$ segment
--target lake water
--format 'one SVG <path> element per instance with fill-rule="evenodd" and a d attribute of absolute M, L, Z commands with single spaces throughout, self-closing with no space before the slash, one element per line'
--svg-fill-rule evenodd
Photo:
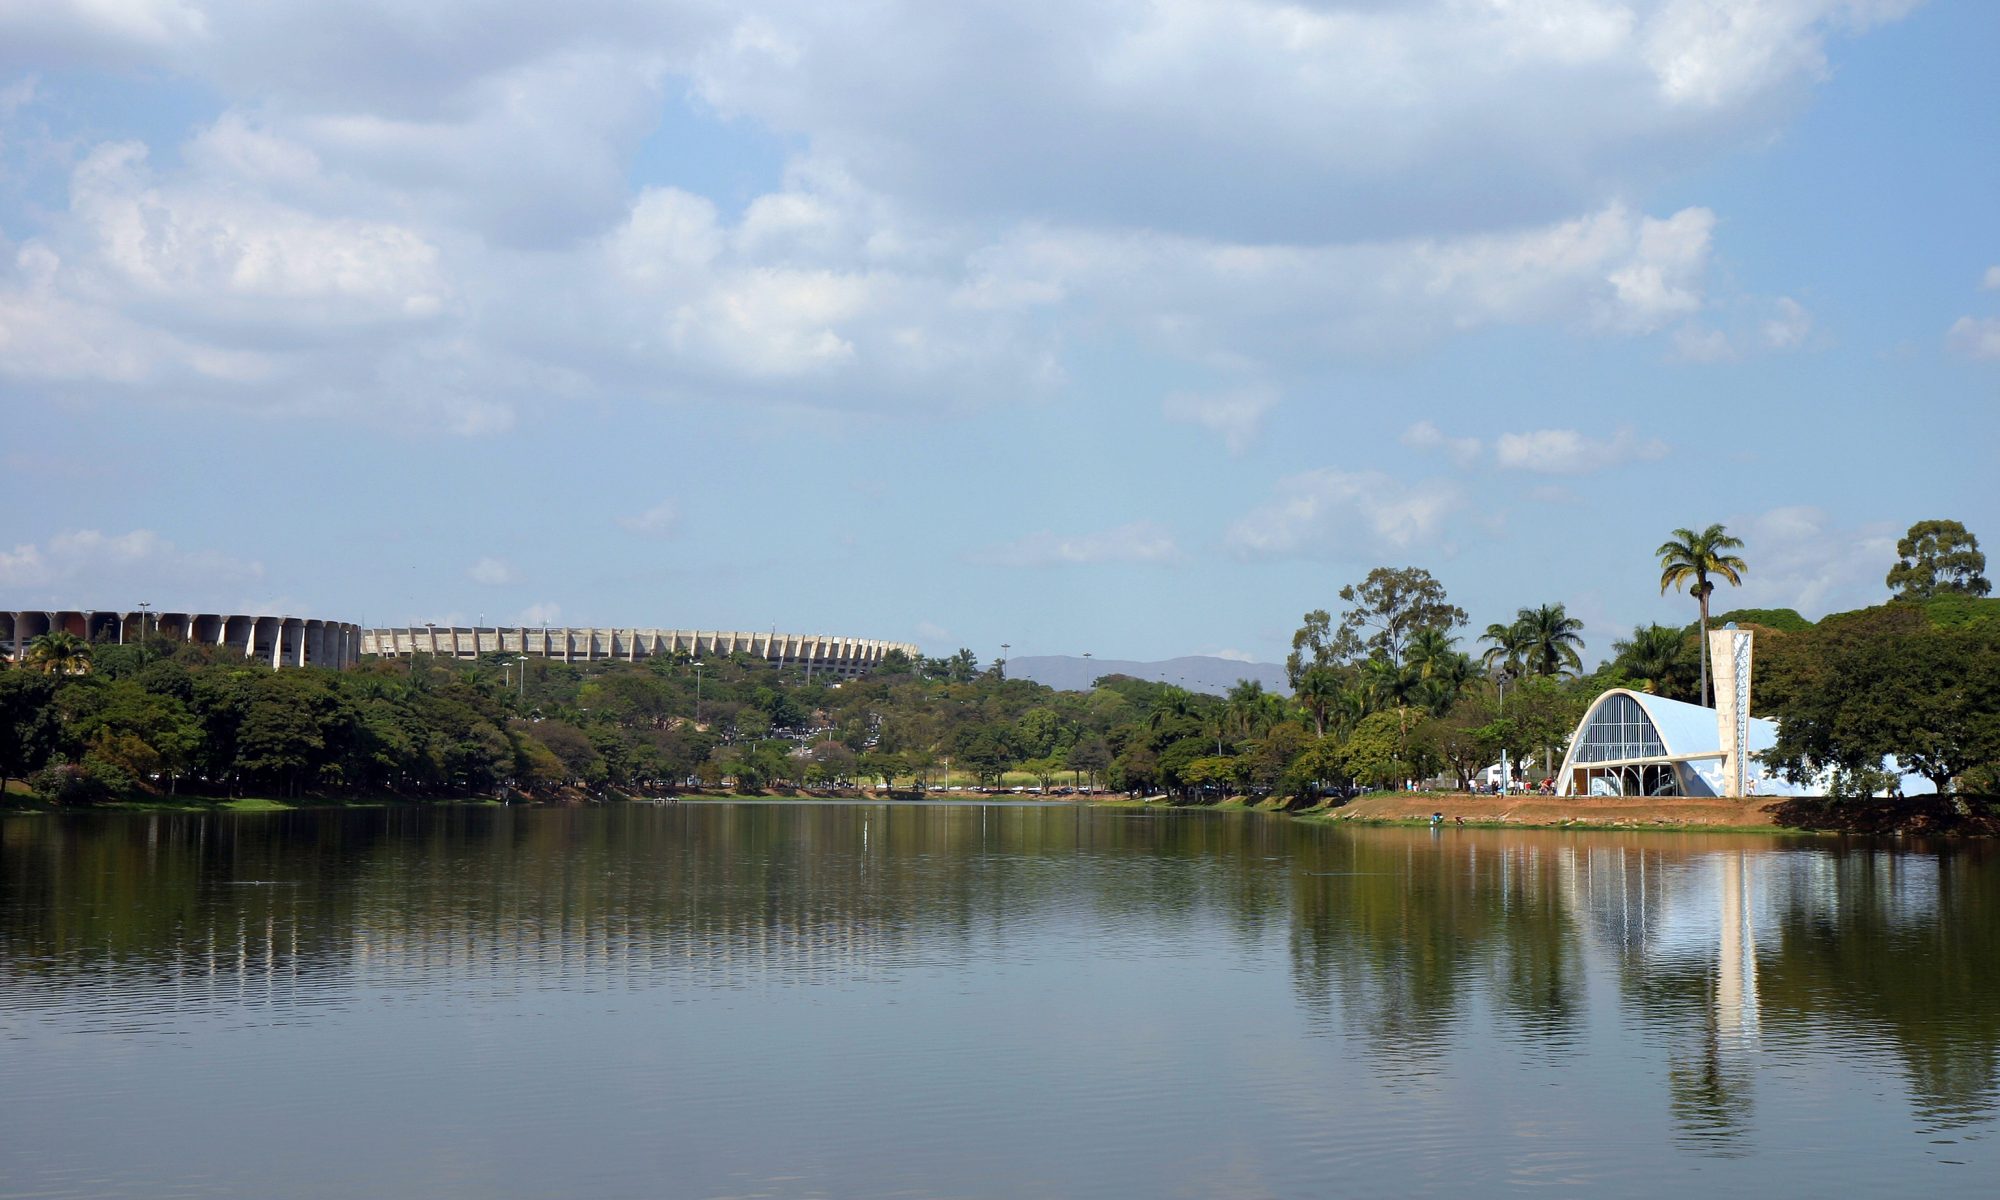
<path fill-rule="evenodd" d="M 1987 844 L 1921 848 L 1768 837 L 1320 827 L 1268 815 L 1009 805 L 687 804 L 571 811 L 416 808 L 230 815 L 113 815 L 0 818 L 0 1196 L 460 1197 L 1600 1195 L 1984 1193 L 2000 1168 L 2000 859 Z"/>

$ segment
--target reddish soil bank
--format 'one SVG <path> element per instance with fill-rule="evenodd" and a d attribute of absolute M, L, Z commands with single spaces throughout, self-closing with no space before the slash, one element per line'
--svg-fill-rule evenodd
<path fill-rule="evenodd" d="M 1491 796 L 1459 794 L 1437 795 L 1396 793 L 1365 796 L 1325 814 L 1336 820 L 1426 820 L 1435 812 L 1442 812 L 1446 821 L 1553 826 L 1568 824 L 1615 828 L 1714 826 L 1738 828 L 1792 825 L 1776 818 L 1769 809 L 1775 807 L 1769 798 L 1732 799 L 1660 798 L 1573 798 L 1524 795 Z"/>

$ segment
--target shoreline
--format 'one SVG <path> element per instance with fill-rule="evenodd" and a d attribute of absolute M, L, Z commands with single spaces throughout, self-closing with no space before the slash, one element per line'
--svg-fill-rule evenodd
<path fill-rule="evenodd" d="M 1790 836 L 1841 833 L 1893 836 L 1904 832 L 1967 838 L 2000 834 L 2000 817 L 1955 817 L 1949 806 L 1877 803 L 1848 807 L 1824 801 L 1670 798 L 1565 798 L 1515 794 L 1496 796 L 1459 793 L 1369 793 L 1340 806 L 1289 807 L 1279 802 L 1235 796 L 1211 803 L 1179 803 L 1164 795 L 1101 794 L 1088 797 L 933 795 L 861 791 L 842 795 L 717 793 L 685 793 L 672 797 L 628 797 L 583 803 L 527 801 L 513 807 L 546 809 L 654 806 L 676 803 L 815 803 L 1045 806 L 1083 805 L 1100 808 L 1258 812 L 1318 825 L 1430 826 L 1432 813 L 1441 813 L 1447 827 L 1597 831 L 1720 832 Z M 504 808 L 502 801 L 476 798 L 428 799 L 393 796 L 295 801 L 264 797 L 159 799 L 66 809 L 21 801 L 19 793 L 10 792 L 0 815 L 52 815 L 64 813 L 266 813 L 406 807 Z"/>

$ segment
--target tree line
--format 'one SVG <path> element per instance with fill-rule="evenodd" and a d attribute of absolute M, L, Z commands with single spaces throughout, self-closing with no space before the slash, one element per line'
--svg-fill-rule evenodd
<path fill-rule="evenodd" d="M 1501 756 L 1551 769 L 1592 698 L 1620 685 L 1698 704 L 1708 695 L 1705 647 L 1713 592 L 1749 570 L 1740 541 L 1719 525 L 1677 530 L 1659 549 L 1661 593 L 1683 588 L 1700 606 L 1690 627 L 1644 626 L 1613 642 L 1608 662 L 1583 672 L 1583 625 L 1558 602 L 1529 604 L 1467 641 L 1467 614 L 1422 567 L 1380 567 L 1337 591 L 1340 607 L 1304 613 L 1285 665 L 1289 696 L 1245 680 L 1220 697 L 1123 676 L 1103 677 L 1088 691 L 1058 692 L 981 663 L 972 650 L 913 660 L 896 653 L 864 679 L 813 678 L 745 657 L 575 664 L 504 657 L 370 659 L 354 670 L 272 669 L 211 648 L 151 637 L 135 645 L 90 645 L 60 631 L 38 638 L 23 664 L 0 673 L 0 774 L 59 804 L 172 795 L 430 799 L 657 795 L 684 788 L 929 787 L 948 777 L 993 787 L 1006 777 L 1198 798 L 1240 794 L 1314 800 L 1327 793 L 1447 777 L 1462 789 Z M 1888 605 L 1810 623 L 1791 610 L 1735 610 L 1714 618 L 1759 628 L 1758 708 L 1781 722 L 1774 766 L 1854 795 L 1881 790 L 1885 755 L 1951 789 L 1992 791 L 2000 755 L 2000 624 L 1975 539 L 1954 521 L 1913 526 L 1887 579 L 1897 594 Z"/>

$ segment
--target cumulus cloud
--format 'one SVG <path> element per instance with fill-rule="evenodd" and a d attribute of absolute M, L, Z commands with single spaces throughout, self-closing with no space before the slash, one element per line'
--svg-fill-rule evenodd
<path fill-rule="evenodd" d="M 1065 536 L 1042 530 L 970 555 L 970 561 L 993 566 L 1029 568 L 1115 564 L 1165 565 L 1178 562 L 1184 556 L 1169 531 L 1152 521 L 1137 521 L 1103 531 Z"/>
<path fill-rule="evenodd" d="M 1726 327 L 1687 322 L 1675 329 L 1672 340 L 1672 357 L 1683 362 L 1706 364 L 1734 362 L 1756 353 L 1783 353 L 1806 349 L 1814 342 L 1815 322 L 1811 312 L 1792 297 L 1764 298 L 1737 296 L 1720 306 L 1710 305 L 1704 310 L 1707 318 L 1720 318 Z"/>
<path fill-rule="evenodd" d="M 1401 437 L 1404 444 L 1422 451 L 1445 451 L 1461 468 L 1483 462 L 1501 469 L 1560 475 L 1580 475 L 1621 466 L 1634 461 L 1656 460 L 1667 454 L 1668 446 L 1657 438 L 1642 438 L 1630 429 L 1621 429 L 1609 438 L 1593 438 L 1573 429 L 1547 429 L 1502 433 L 1489 445 L 1477 437 L 1450 437 L 1428 420 L 1412 425 Z"/>
<path fill-rule="evenodd" d="M 1163 400 L 1163 412 L 1168 420 L 1202 427 L 1221 437 L 1231 455 L 1242 456 L 1261 432 L 1265 418 L 1277 403 L 1277 395 L 1268 388 L 1249 387 L 1218 393 L 1173 393 Z"/>
<path fill-rule="evenodd" d="M 1233 523 L 1225 537 L 1225 546 L 1244 558 L 1338 557 L 1373 551 L 1400 551 L 1439 544 L 1448 519 L 1463 507 L 1463 494 L 1450 480 L 1403 481 L 1385 473 L 1373 471 L 1347 472 L 1330 467 L 1284 477 L 1275 484 L 1271 498 Z"/>
<path fill-rule="evenodd" d="M 71 182 L 71 232 L 83 258 L 73 265 L 84 289 L 138 298 L 182 319 L 196 309 L 215 319 L 260 323 L 277 315 L 293 328 L 357 321 L 419 319 L 436 315 L 444 304 L 436 249 L 413 231 L 387 222 L 314 216 L 279 203 L 197 183 L 159 187 L 148 167 L 145 146 L 123 141 L 97 147 L 78 166 Z"/>
<path fill-rule="evenodd" d="M 221 586 L 246 584 L 263 577 L 262 563 L 213 550 L 184 550 L 154 531 L 140 528 L 119 534 L 83 528 L 59 532 L 42 543 L 21 543 L 8 550 L 0 549 L 0 586 L 15 597 L 14 602 L 85 607 L 133 606 L 140 599 L 153 598 L 156 608 L 226 607 L 235 600 L 219 590 Z"/>
<path fill-rule="evenodd" d="M 485 586 L 500 586 L 520 581 L 520 576 L 515 567 L 504 559 L 493 557 L 482 557 L 466 569 L 465 575 L 470 581 Z"/>
<path fill-rule="evenodd" d="M 2000 290 L 2000 264 L 1988 268 L 1983 277 L 1982 285 L 1985 290 Z"/>
<path fill-rule="evenodd" d="M 1781 297 L 1774 302 L 1774 312 L 1762 325 L 1762 333 L 1765 344 L 1775 350 L 1797 349 L 1805 343 L 1813 328 L 1812 316 L 1796 301 L 1788 297 Z"/>
<path fill-rule="evenodd" d="M 1658 439 L 1640 437 L 1628 429 L 1621 429 L 1609 439 L 1593 439 L 1571 429 L 1549 429 L 1503 434 L 1497 439 L 1495 461 L 1502 468 L 1546 474 L 1576 475 L 1614 468 L 1631 462 L 1657 460 L 1667 453 L 1667 445 Z"/>
<path fill-rule="evenodd" d="M 1448 436 L 1432 421 L 1424 420 L 1411 425 L 1399 439 L 1405 446 L 1421 451 L 1443 451 L 1459 466 L 1464 467 L 1472 465 L 1480 460 L 1484 452 L 1483 443 L 1477 438 Z"/>
<path fill-rule="evenodd" d="M 517 614 L 510 623 L 517 626 L 560 625 L 562 610 L 560 605 L 554 602 L 545 601 L 531 604 Z"/>
<path fill-rule="evenodd" d="M 1966 316 L 1959 319 L 1951 326 L 1948 336 L 1949 344 L 1958 352 L 1977 359 L 2000 359 L 2000 318 L 1977 318 Z"/>
<path fill-rule="evenodd" d="M 1747 543 L 1742 553 L 1750 565 L 1741 588 L 1723 587 L 1711 603 L 1718 610 L 1740 607 L 1793 607 L 1810 618 L 1880 602 L 1885 594 L 1884 576 L 1896 559 L 1896 543 L 1901 531 L 1886 522 L 1843 524 L 1822 508 L 1801 505 L 1778 507 L 1760 513 L 1735 515 L 1727 521 L 1728 529 Z"/>
<path fill-rule="evenodd" d="M 591 0 L 551 17 L 544 7 L 445 0 L 418 10 L 274 0 L 135 0 L 121 4 L 0 5 L 0 63 L 139 68 L 208 89 L 221 110 L 180 147 L 100 144 L 77 156 L 68 207 L 40 216 L 0 280 L 0 377 L 109 395 L 290 413 L 341 413 L 408 434 L 505 432 L 526 409 L 606 397 L 847 410 L 976 405 L 1051 394 L 1079 329 L 1203 367 L 1272 378 L 1500 326 L 1549 324 L 1589 334 L 1644 337 L 1707 313 L 1714 214 L 1701 207 L 1644 215 L 1622 205 L 1665 150 L 1687 162 L 1771 121 L 1776 98 L 1819 77 L 1826 40 L 1900 15 L 1891 0 L 1565 0 L 1541 4 L 1277 4 L 1262 0 L 1175 0 L 1157 5 L 891 1 L 856 12 L 790 0 L 646 4 Z M 782 177 L 717 202 L 635 167 L 691 126 L 720 122 L 751 146 L 767 138 L 790 156 Z M 1212 430 L 1240 454 L 1271 406 L 1246 393 L 1169 400 L 1167 415 Z M 1772 344 L 1805 335 L 1774 316 Z"/>
<path fill-rule="evenodd" d="M 646 537 L 662 538 L 670 536 L 678 531 L 679 513 L 677 504 L 671 500 L 666 500 L 642 512 L 619 518 L 619 524 L 630 532 Z"/>
<path fill-rule="evenodd" d="M 1259 240 L 1323 240 L 1335 229 L 1371 238 L 1468 225 L 1480 210 L 1514 224 L 1599 204 L 1637 158 L 1704 145 L 1733 127 L 1770 121 L 1770 100 L 1821 76 L 1826 36 L 1896 16 L 1897 7 L 1836 0 L 1562 0 L 1532 5 L 1425 0 L 1397 3 L 1278 4 L 1260 0 L 1179 0 L 1151 5 L 974 2 L 940 7 L 908 0 L 876 6 L 868 17 L 791 0 L 744 5 L 730 34 L 702 48 L 692 77 L 700 95 L 720 110 L 805 134 L 882 186 L 956 208 L 1051 215 L 1093 226 L 1110 220 Z M 1226 181 L 1226 186 L 1189 188 L 1187 179 Z"/>

